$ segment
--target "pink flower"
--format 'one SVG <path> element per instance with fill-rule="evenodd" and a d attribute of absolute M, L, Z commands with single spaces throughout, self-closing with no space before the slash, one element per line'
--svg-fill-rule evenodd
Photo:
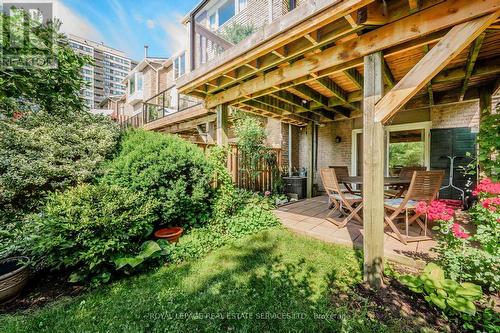
<path fill-rule="evenodd" d="M 271 195 L 271 192 L 269 191 L 265 191 L 264 196 L 265 196 L 267 197 Z"/>
<path fill-rule="evenodd" d="M 451 227 L 453 235 L 457 238 L 466 239 L 470 237 L 470 234 L 469 234 L 462 230 L 461 226 L 459 224 L 455 223 Z"/>
<path fill-rule="evenodd" d="M 486 178 L 481 180 L 474 191 L 473 190 L 473 195 L 488 194 L 492 195 L 496 195 L 500 194 L 500 183 L 493 183 L 490 179 Z"/>

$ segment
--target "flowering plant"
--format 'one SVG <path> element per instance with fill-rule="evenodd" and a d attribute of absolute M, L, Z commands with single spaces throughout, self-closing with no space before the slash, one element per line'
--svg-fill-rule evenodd
<path fill-rule="evenodd" d="M 467 231 L 460 225 L 453 209 L 443 201 L 433 201 L 428 205 L 423 202 L 419 202 L 416 207 L 416 212 L 420 214 L 426 214 L 428 219 L 437 223 L 434 229 L 438 231 L 438 244 L 434 250 L 438 253 L 438 260 L 450 278 L 480 284 L 492 290 L 500 290 L 500 269 L 498 264 L 500 256 L 499 242 L 500 234 L 500 184 L 484 178 L 473 192 L 478 198 L 478 202 L 469 211 L 471 226 L 476 228 L 471 232 Z"/>

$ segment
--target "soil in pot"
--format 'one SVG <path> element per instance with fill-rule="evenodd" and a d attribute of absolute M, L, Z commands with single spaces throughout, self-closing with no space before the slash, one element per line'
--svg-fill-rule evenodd
<path fill-rule="evenodd" d="M 183 228 L 179 227 L 173 227 L 169 228 L 164 228 L 157 230 L 154 234 L 155 237 L 159 239 L 166 239 L 171 243 L 177 242 L 183 232 Z"/>

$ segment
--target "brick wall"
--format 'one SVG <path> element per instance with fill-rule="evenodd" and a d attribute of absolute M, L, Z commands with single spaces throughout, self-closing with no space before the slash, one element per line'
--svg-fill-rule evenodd
<path fill-rule="evenodd" d="M 478 100 L 452 105 L 446 105 L 433 107 L 431 110 L 431 114 L 432 128 L 446 128 L 469 127 L 477 130 L 479 127 L 479 119 L 480 113 Z"/>

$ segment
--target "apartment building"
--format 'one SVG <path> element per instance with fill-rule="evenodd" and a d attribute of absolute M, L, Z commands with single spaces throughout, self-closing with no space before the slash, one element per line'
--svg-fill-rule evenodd
<path fill-rule="evenodd" d="M 70 34 L 69 39 L 70 47 L 74 49 L 77 53 L 92 57 L 94 61 L 94 65 L 87 65 L 82 68 L 82 76 L 89 84 L 82 92 L 84 98 L 87 106 L 91 109 L 97 109 L 106 96 L 116 96 L 125 94 L 126 87 L 123 83 L 124 78 L 127 76 L 131 69 L 135 67 L 136 63 L 132 60 L 123 52 L 107 46 L 102 43 L 89 40 Z"/>

